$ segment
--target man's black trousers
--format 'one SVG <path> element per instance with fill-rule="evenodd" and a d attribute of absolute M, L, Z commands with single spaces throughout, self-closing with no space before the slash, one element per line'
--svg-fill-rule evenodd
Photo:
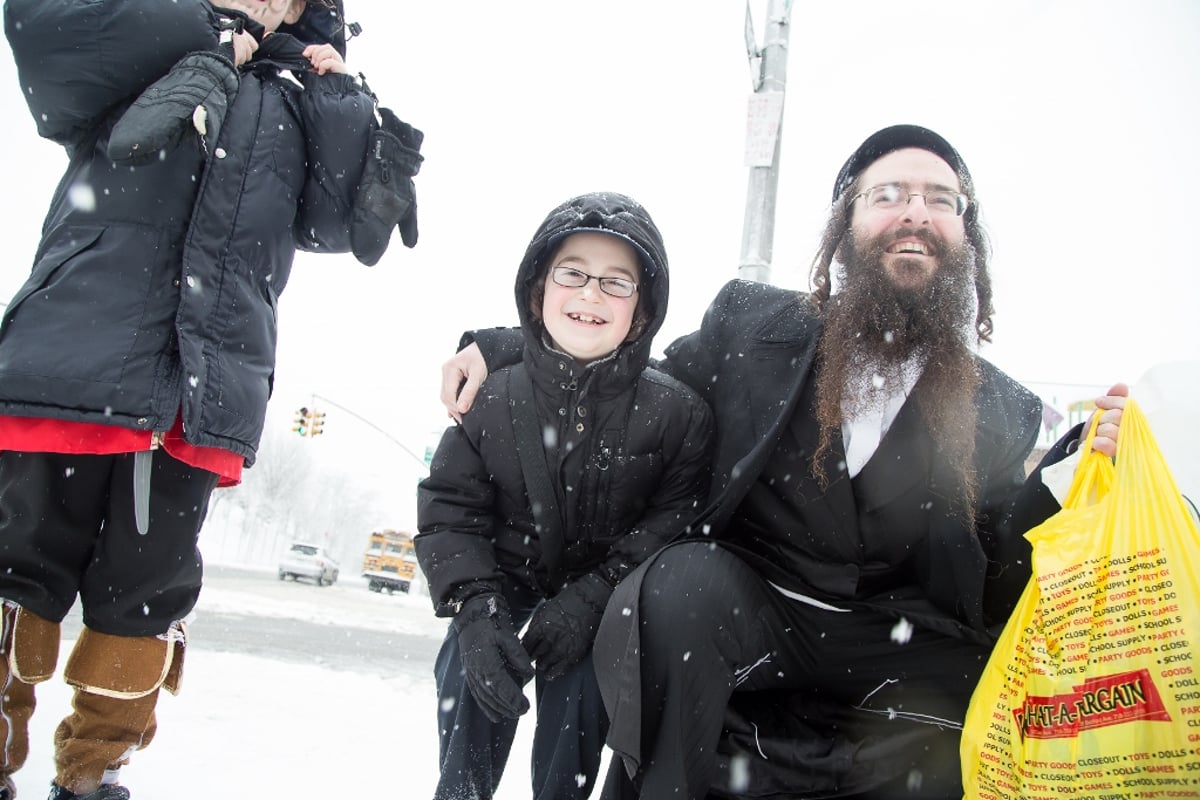
<path fill-rule="evenodd" d="M 710 543 L 695 542 L 668 547 L 645 565 L 642 585 L 628 580 L 617 587 L 596 640 L 596 663 L 605 704 L 614 725 L 608 742 L 627 759 L 613 757 L 603 797 L 694 800 L 710 797 L 773 797 L 784 786 L 798 797 L 852 797 L 961 798 L 958 743 L 967 705 L 988 656 L 988 647 L 901 624 L 895 617 L 860 608 L 849 611 L 826 610 L 783 595 L 734 554 Z M 731 718 L 763 697 L 797 699 L 817 710 L 792 729 L 786 714 L 774 709 L 746 729 L 742 747 L 730 747 Z M 621 664 L 637 663 L 621 677 Z"/>

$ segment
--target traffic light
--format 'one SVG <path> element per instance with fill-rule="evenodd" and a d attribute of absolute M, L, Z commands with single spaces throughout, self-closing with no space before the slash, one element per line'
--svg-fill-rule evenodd
<path fill-rule="evenodd" d="M 309 435 L 309 428 L 311 412 L 305 407 L 300 407 L 295 414 L 291 430 L 302 437 Z"/>
<path fill-rule="evenodd" d="M 309 435 L 310 437 L 319 435 L 323 433 L 323 429 L 325 412 L 314 411 L 309 414 Z"/>

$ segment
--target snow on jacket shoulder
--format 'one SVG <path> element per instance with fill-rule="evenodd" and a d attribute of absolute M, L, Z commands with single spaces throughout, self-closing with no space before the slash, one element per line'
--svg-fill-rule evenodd
<path fill-rule="evenodd" d="M 373 102 L 347 74 L 306 75 L 304 89 L 271 69 L 243 69 L 238 93 L 210 152 L 194 134 L 150 164 L 134 167 L 114 164 L 106 153 L 111 129 L 132 98 L 113 106 L 67 148 L 71 160 L 52 200 L 31 274 L 4 311 L 0 334 L 0 413 L 110 424 L 144 430 L 168 430 L 182 409 L 185 438 L 192 445 L 230 449 L 251 464 L 261 435 L 275 364 L 277 302 L 288 281 L 296 249 L 347 253 L 352 205 L 374 119 Z M 55 61 L 59 74 L 38 74 L 43 84 L 72 78 L 89 70 L 90 49 L 81 46 L 77 64 Z M 192 6 L 194 1 L 121 0 L 149 15 L 151 7 Z M 45 0 L 46 6 L 111 6 L 111 2 L 68 3 Z M 6 23 L 17 11 L 9 2 Z"/>

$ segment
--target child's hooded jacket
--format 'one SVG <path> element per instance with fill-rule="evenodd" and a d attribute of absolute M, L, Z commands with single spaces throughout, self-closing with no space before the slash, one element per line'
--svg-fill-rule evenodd
<path fill-rule="evenodd" d="M 0 414 L 106 424 L 147 431 L 166 431 L 180 415 L 189 444 L 226 449 L 252 463 L 262 432 L 275 363 L 277 301 L 288 280 L 295 251 L 348 252 L 352 205 L 373 122 L 373 102 L 348 74 L 300 74 L 304 89 L 272 67 L 243 66 L 237 95 L 212 146 L 193 134 L 142 167 L 112 162 L 106 144 L 115 122 L 140 92 L 190 51 L 217 49 L 218 21 L 207 0 L 8 0 L 4 24 L 41 135 L 65 145 L 70 161 L 51 203 L 30 277 L 5 309 L 0 334 Z"/>
<path fill-rule="evenodd" d="M 705 500 L 712 419 L 706 404 L 684 384 L 648 367 L 652 338 L 666 314 L 668 290 L 667 260 L 659 232 L 645 210 L 632 199 L 616 193 L 593 193 L 572 199 L 551 212 L 536 232 L 517 271 L 516 300 L 525 339 L 524 366 L 532 380 L 535 409 L 512 405 L 509 368 L 489 374 L 462 425 L 448 428 L 433 459 L 430 476 L 420 484 L 416 550 L 439 615 L 453 615 L 456 604 L 480 593 L 500 591 L 501 580 L 514 579 L 552 597 L 565 582 L 594 571 L 611 586 L 691 521 Z M 531 291 L 544 280 L 546 265 L 562 238 L 575 232 L 600 230 L 629 240 L 641 254 L 642 272 L 638 293 L 648 315 L 638 337 L 605 358 L 585 366 L 548 346 L 543 327 L 531 308 Z M 536 414 L 563 523 L 563 542 L 542 542 L 536 530 L 516 445 L 513 414 Z"/>

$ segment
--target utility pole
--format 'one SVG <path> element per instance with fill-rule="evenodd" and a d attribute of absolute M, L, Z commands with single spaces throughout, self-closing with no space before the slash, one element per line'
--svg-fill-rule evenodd
<path fill-rule="evenodd" d="M 772 255 L 787 63 L 791 0 L 768 0 L 767 23 L 762 49 L 758 48 L 747 1 L 745 29 L 747 53 L 751 65 L 753 92 L 749 100 L 745 161 L 749 174 L 741 254 L 738 270 L 738 278 L 769 283 Z"/>

